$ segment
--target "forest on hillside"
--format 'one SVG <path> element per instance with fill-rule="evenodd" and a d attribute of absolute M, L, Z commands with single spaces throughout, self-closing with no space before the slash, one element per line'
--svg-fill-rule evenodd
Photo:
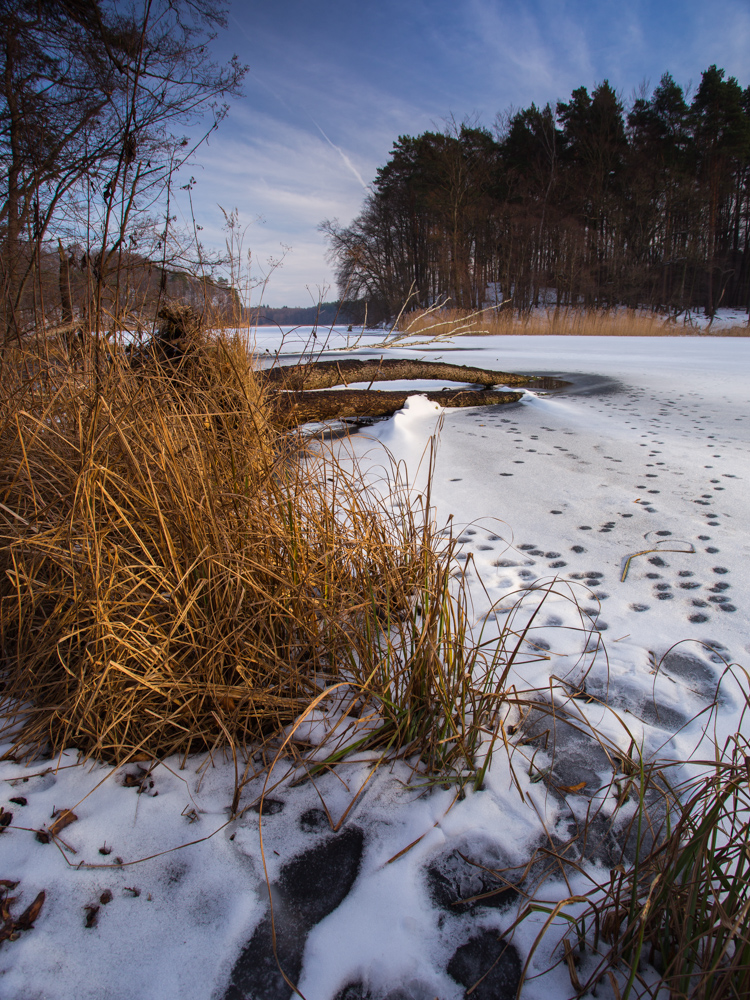
<path fill-rule="evenodd" d="M 713 64 L 690 95 L 666 73 L 650 95 L 646 89 L 626 107 L 607 80 L 590 92 L 583 85 L 566 101 L 513 111 L 499 117 L 495 130 L 466 123 L 437 132 L 397 138 L 386 165 L 380 168 L 360 214 L 346 227 L 334 220 L 323 223 L 341 294 L 353 312 L 367 312 L 372 320 L 395 314 L 410 296 L 414 306 L 426 307 L 445 299 L 459 309 L 477 309 L 494 297 L 521 313 L 543 303 L 587 308 L 644 307 L 674 315 L 700 309 L 712 317 L 719 307 L 750 308 L 750 91 Z"/>

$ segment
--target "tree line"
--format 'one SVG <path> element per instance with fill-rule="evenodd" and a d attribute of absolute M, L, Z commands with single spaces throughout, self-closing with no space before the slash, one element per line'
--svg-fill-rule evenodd
<path fill-rule="evenodd" d="M 395 315 L 407 299 L 423 308 L 447 298 L 457 308 L 477 309 L 496 298 L 522 313 L 544 303 L 587 308 L 645 307 L 678 315 L 699 308 L 712 317 L 719 307 L 750 308 L 750 91 L 713 64 L 703 73 L 692 97 L 666 73 L 652 92 L 644 91 L 626 107 L 609 83 L 574 89 L 569 100 L 510 112 L 500 117 L 494 130 L 466 123 L 439 131 L 397 138 L 386 165 L 380 168 L 360 214 L 346 227 L 334 220 L 322 223 L 342 297 L 360 314 L 366 305 L 373 320 Z"/>

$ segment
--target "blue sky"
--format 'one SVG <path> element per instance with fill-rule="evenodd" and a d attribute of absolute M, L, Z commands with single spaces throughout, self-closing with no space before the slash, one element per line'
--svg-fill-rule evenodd
<path fill-rule="evenodd" d="M 241 100 L 233 100 L 229 116 L 187 172 L 196 178 L 192 201 L 207 245 L 223 246 L 222 216 L 218 206 L 239 210 L 256 280 L 272 272 L 261 298 L 270 305 L 301 305 L 337 295 L 318 224 L 327 217 L 348 223 L 357 213 L 378 166 L 385 162 L 396 136 L 443 128 L 447 118 L 474 118 L 491 128 L 497 114 L 509 108 L 567 98 L 573 88 L 609 80 L 627 103 L 642 81 L 654 87 L 666 70 L 683 86 L 698 85 L 701 72 L 714 62 L 747 86 L 750 81 L 750 2 L 744 0 L 430 0 L 230 0 L 228 29 L 213 44 L 218 60 L 235 54 L 250 67 Z"/>

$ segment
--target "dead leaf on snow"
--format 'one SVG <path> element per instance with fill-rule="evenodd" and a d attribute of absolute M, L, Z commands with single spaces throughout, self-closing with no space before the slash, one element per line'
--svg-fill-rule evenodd
<path fill-rule="evenodd" d="M 14 922 L 16 930 L 28 930 L 32 928 L 35 921 L 38 917 L 46 898 L 46 894 L 44 890 L 41 890 L 34 900 Z"/>
<path fill-rule="evenodd" d="M 77 820 L 78 816 L 69 809 L 64 809 L 57 813 L 53 823 L 48 829 L 49 836 L 55 837 L 65 828 L 73 822 Z"/>

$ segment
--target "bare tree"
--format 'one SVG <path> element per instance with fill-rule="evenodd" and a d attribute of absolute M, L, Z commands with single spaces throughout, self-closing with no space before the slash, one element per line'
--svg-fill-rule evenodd
<path fill-rule="evenodd" d="M 4 343 L 11 342 L 38 320 L 39 301 L 30 312 L 27 289 L 31 275 L 40 274 L 45 241 L 53 234 L 86 251 L 78 261 L 87 267 L 90 321 L 97 329 L 102 321 L 103 289 L 115 282 L 126 252 L 138 241 L 138 226 L 146 229 L 163 210 L 170 178 L 196 148 L 187 135 L 208 111 L 212 117 L 207 131 L 214 129 L 227 112 L 226 97 L 237 93 L 245 70 L 235 57 L 223 68 L 210 60 L 208 47 L 217 29 L 224 25 L 224 12 L 208 0 L 142 0 L 133 4 L 117 0 L 0 0 L 0 254 Z M 69 274 L 70 252 L 59 260 Z M 72 307 L 63 297 L 61 310 L 66 316 Z"/>

